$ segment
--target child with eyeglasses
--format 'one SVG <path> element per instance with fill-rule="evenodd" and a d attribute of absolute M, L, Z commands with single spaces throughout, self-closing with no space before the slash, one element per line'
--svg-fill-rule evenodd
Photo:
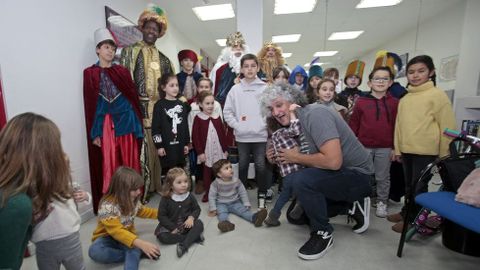
<path fill-rule="evenodd" d="M 381 66 L 374 69 L 369 75 L 368 85 L 371 89 L 370 93 L 364 96 L 358 98 L 353 108 L 353 111 L 349 121 L 349 125 L 355 134 L 370 154 L 374 164 L 374 168 L 376 185 L 376 207 L 376 216 L 383 218 L 387 217 L 387 204 L 389 196 L 390 184 L 390 168 L 391 162 L 394 158 L 393 143 L 395 122 L 398 104 L 398 100 L 392 96 L 387 91 L 393 82 L 394 76 L 392 71 L 389 67 Z"/>

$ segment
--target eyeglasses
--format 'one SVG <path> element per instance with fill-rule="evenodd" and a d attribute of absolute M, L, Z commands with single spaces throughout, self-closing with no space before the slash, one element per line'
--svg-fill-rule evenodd
<path fill-rule="evenodd" d="M 372 80 L 371 81 L 375 83 L 379 83 L 388 82 L 390 81 L 390 78 L 386 77 L 382 77 L 384 78 L 372 78 Z"/>

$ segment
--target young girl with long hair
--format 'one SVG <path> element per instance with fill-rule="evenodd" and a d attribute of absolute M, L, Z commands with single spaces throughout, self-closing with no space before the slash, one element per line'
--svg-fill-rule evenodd
<path fill-rule="evenodd" d="M 191 245 L 196 242 L 203 243 L 203 238 L 202 233 L 204 228 L 203 224 L 199 217 L 201 210 L 194 196 L 189 192 L 190 188 L 190 180 L 185 171 L 180 168 L 173 168 L 168 171 L 164 185 L 162 197 L 158 208 L 159 216 L 158 215 L 159 224 L 154 232 L 161 243 L 168 244 L 177 244 L 176 252 L 178 257 L 182 257 L 188 250 Z"/>
<path fill-rule="evenodd" d="M 158 156 L 159 154 L 163 173 L 164 175 L 170 168 L 177 167 L 184 167 L 186 163 L 185 155 L 189 152 L 188 145 L 190 138 L 188 128 L 188 114 L 190 110 L 190 106 L 177 98 L 179 91 L 177 78 L 175 74 L 164 74 L 159 80 L 159 89 L 160 100 L 155 103 L 152 124 L 152 137 L 157 150 Z"/>
<path fill-rule="evenodd" d="M 84 201 L 88 197 L 84 191 L 73 192 L 69 163 L 62 148 L 59 129 L 52 121 L 40 115 L 32 113 L 23 113 L 11 119 L 0 133 L 0 153 L 2 157 L 0 161 L 0 209 L 0 268 L 6 268 L 19 269 L 23 258 L 23 253 L 28 240 L 32 235 L 32 241 L 36 243 L 38 269 L 58 269 L 62 263 L 66 269 L 84 269 L 81 244 L 79 239 L 80 217 L 76 209 L 74 198 L 78 201 Z"/>
<path fill-rule="evenodd" d="M 124 263 L 124 269 L 138 269 L 139 262 L 142 253 L 150 259 L 157 259 L 160 255 L 160 248 L 155 244 L 139 238 L 136 233 L 133 219 L 137 216 L 143 218 L 156 219 L 158 215 L 157 209 L 146 207 L 140 203 L 141 190 L 143 186 L 143 179 L 135 170 L 125 167 L 119 167 L 112 177 L 108 192 L 101 199 L 98 212 L 98 220 L 97 227 L 93 233 L 92 244 L 89 249 L 89 255 L 91 259 L 97 262 L 106 264 L 111 263 Z"/>
<path fill-rule="evenodd" d="M 202 112 L 197 114 L 194 120 L 192 131 L 192 140 L 194 148 L 198 156 L 199 163 L 203 163 L 203 181 L 205 193 L 202 199 L 202 202 L 207 202 L 210 185 L 213 179 L 212 166 L 217 160 L 226 158 L 227 154 L 227 142 L 224 125 L 222 120 L 218 115 L 214 115 L 214 95 L 210 92 L 201 92 L 197 99 Z"/>
<path fill-rule="evenodd" d="M 408 83 L 407 88 L 408 92 L 399 102 L 395 128 L 394 144 L 396 159 L 402 161 L 405 178 L 405 190 L 407 195 L 415 191 L 414 195 L 427 191 L 427 186 L 422 186 L 415 190 L 411 190 L 414 182 L 417 181 L 421 171 L 438 157 L 442 157 L 448 154 L 448 148 L 450 139 L 442 134 L 445 128 L 454 129 L 456 125 L 454 115 L 450 101 L 444 91 L 436 87 L 436 79 L 434 63 L 431 57 L 426 55 L 421 55 L 415 57 L 409 61 L 406 68 Z M 387 220 L 397 223 L 391 227 L 395 232 L 401 232 L 404 225 L 405 206 L 401 212 L 387 216 Z M 421 208 L 417 205 L 410 216 L 413 220 Z"/>
<path fill-rule="evenodd" d="M 347 110 L 348 109 L 343 106 L 338 104 L 334 101 L 336 95 L 335 88 L 335 81 L 331 79 L 325 78 L 326 79 L 322 79 L 318 85 L 317 92 L 316 91 L 317 97 L 318 97 L 317 102 L 325 105 L 332 108 L 336 111 L 345 119 Z"/>

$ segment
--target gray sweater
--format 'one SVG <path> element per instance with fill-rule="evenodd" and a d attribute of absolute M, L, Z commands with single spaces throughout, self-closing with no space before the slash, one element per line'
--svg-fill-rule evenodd
<path fill-rule="evenodd" d="M 217 177 L 214 182 L 211 184 L 209 194 L 209 210 L 213 211 L 217 209 L 216 203 L 224 203 L 226 204 L 241 200 L 244 206 L 250 207 L 251 205 L 249 201 L 247 192 L 242 182 L 238 179 L 233 179 L 230 181 L 225 181 Z"/>

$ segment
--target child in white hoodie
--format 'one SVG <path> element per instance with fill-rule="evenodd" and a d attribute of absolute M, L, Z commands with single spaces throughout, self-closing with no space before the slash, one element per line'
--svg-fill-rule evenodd
<path fill-rule="evenodd" d="M 264 203 L 267 189 L 265 159 L 265 155 L 267 136 L 267 129 L 265 120 L 261 115 L 260 109 L 259 96 L 266 87 L 266 83 L 260 80 L 257 76 L 259 69 L 258 60 L 256 56 L 252 54 L 246 54 L 241 59 L 241 72 L 244 77 L 240 82 L 232 87 L 227 96 L 223 111 L 225 121 L 230 127 L 234 129 L 235 138 L 238 149 L 239 157 L 239 179 L 246 185 L 248 169 L 251 153 L 253 155 L 255 166 L 255 176 L 258 187 L 259 208 L 265 208 Z"/>

